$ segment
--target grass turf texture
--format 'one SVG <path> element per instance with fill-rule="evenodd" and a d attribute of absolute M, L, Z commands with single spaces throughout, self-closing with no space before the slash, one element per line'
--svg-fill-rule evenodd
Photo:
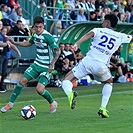
<path fill-rule="evenodd" d="M 47 88 L 52 95 L 59 104 L 56 114 L 49 114 L 49 105 L 46 100 L 41 97 L 36 93 L 35 88 L 25 88 L 20 95 L 16 101 L 14 108 L 10 111 L 6 113 L 0 113 L 0 133 L 132 133 L 133 131 L 133 83 L 115 83 L 112 95 L 107 108 L 109 112 L 110 117 L 108 119 L 99 117 L 97 113 L 101 102 L 101 97 L 102 85 L 80 86 L 73 89 L 77 90 L 79 95 L 76 100 L 77 104 L 76 108 L 73 110 L 70 109 L 69 104 L 67 98 L 61 88 L 51 87 Z M 26 104 L 30 104 L 34 106 L 37 110 L 37 114 L 35 118 L 31 120 L 25 120 L 21 117 L 20 112 L 21 108 Z M 10 90 L 5 93 L 0 95 L 0 107 L 4 106 L 6 102 L 7 103 L 12 92 L 12 90 Z"/>

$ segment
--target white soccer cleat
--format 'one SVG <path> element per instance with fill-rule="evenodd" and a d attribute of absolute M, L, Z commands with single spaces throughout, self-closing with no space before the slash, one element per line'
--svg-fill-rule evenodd
<path fill-rule="evenodd" d="M 54 102 L 50 104 L 50 113 L 55 113 L 58 106 L 58 104 L 55 100 Z"/>

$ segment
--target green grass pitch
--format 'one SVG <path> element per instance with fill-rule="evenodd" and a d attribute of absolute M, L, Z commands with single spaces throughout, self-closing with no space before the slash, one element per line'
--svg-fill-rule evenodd
<path fill-rule="evenodd" d="M 110 117 L 108 118 L 103 118 L 99 117 L 97 113 L 101 102 L 101 97 L 102 85 L 80 86 L 73 89 L 77 90 L 79 95 L 76 99 L 77 104 L 75 109 L 71 110 L 66 96 L 61 88 L 51 87 L 46 87 L 58 103 L 59 104 L 56 114 L 49 114 L 49 105 L 45 99 L 37 94 L 34 88 L 24 88 L 22 92 L 16 101 L 14 108 L 10 111 L 6 113 L 0 113 L 0 133 L 133 133 L 133 83 L 114 83 L 113 92 L 111 98 L 107 107 Z M 21 117 L 20 112 L 22 107 L 27 104 L 31 104 L 37 109 L 37 114 L 35 118 L 31 120 L 25 120 Z M 12 90 L 8 90 L 5 94 L 0 94 L 0 108 L 7 103 L 12 92 Z"/>

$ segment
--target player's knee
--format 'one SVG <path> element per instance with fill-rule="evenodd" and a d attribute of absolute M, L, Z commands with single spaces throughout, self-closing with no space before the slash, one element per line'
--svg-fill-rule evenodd
<path fill-rule="evenodd" d="M 43 92 L 45 87 L 41 85 L 37 85 L 36 90 L 39 95 L 41 95 Z"/>
<path fill-rule="evenodd" d="M 112 76 L 111 78 L 105 81 L 104 83 L 113 83 L 113 81 Z"/>
<path fill-rule="evenodd" d="M 40 95 L 42 95 L 43 91 L 45 90 L 43 89 L 44 90 L 36 88 L 37 93 Z"/>
<path fill-rule="evenodd" d="M 19 83 L 20 81 L 20 84 L 24 85 L 27 84 L 28 80 L 25 78 L 21 78 L 23 79 L 20 79 Z"/>

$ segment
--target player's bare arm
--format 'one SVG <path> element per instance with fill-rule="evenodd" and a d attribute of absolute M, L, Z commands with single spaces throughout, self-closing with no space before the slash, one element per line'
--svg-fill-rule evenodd
<path fill-rule="evenodd" d="M 61 54 L 60 48 L 56 48 L 55 50 L 54 48 L 54 57 L 50 64 L 49 68 L 49 72 L 50 72 L 54 69 L 54 65 L 58 58 L 59 58 L 60 52 Z"/>
<path fill-rule="evenodd" d="M 89 32 L 83 36 L 80 40 L 75 43 L 73 47 L 74 51 L 77 51 L 79 45 L 90 38 L 94 37 L 94 32 L 90 31 L 92 32 Z"/>
<path fill-rule="evenodd" d="M 28 47 L 32 45 L 29 41 L 21 42 L 16 42 L 12 39 L 14 38 L 9 38 L 10 42 L 13 44 L 20 46 Z"/>

